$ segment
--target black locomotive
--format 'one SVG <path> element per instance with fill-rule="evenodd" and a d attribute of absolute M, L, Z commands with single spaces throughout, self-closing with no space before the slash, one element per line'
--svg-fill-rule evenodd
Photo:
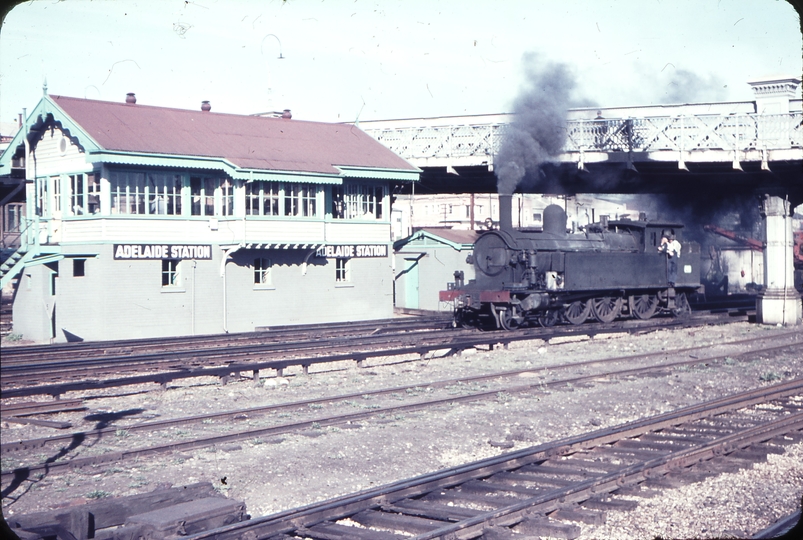
<path fill-rule="evenodd" d="M 591 317 L 602 322 L 610 322 L 620 316 L 628 315 L 645 320 L 658 313 L 685 314 L 690 311 L 688 296 L 700 289 L 700 249 L 697 243 L 681 241 L 682 224 L 628 219 L 605 221 L 586 226 L 582 232 L 567 234 L 565 212 L 560 206 L 550 205 L 543 211 L 543 230 L 513 229 L 511 223 L 511 196 L 500 196 L 500 229 L 484 232 L 476 242 L 469 263 L 473 262 L 476 278 L 465 283 L 461 272 L 455 272 L 455 282 L 449 284 L 448 290 L 440 292 L 440 301 L 454 302 L 455 323 L 461 325 L 512 329 L 534 323 L 549 326 L 565 321 L 572 324 L 581 324 Z M 675 258 L 676 276 L 668 275 L 669 258 L 660 249 L 663 235 L 674 235 L 681 244 L 680 257 Z"/>

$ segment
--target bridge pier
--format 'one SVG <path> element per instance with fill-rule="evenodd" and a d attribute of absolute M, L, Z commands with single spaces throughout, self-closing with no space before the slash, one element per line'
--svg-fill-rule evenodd
<path fill-rule="evenodd" d="M 791 206 L 789 201 L 776 196 L 765 195 L 762 204 L 761 213 L 766 235 L 766 246 L 764 250 L 764 259 L 765 289 L 757 298 L 757 322 L 763 324 L 791 326 L 800 325 L 803 318 L 803 305 L 801 305 L 801 297 L 794 287 L 793 244 Z"/>

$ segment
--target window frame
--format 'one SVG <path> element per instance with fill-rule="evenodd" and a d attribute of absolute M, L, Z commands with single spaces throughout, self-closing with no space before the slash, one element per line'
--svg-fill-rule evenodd
<path fill-rule="evenodd" d="M 281 191 L 281 184 L 273 182 L 257 181 L 254 181 L 245 183 L 246 216 L 281 216 L 281 207 L 280 202 L 282 198 Z"/>
<path fill-rule="evenodd" d="M 180 259 L 161 259 L 161 277 L 162 289 L 178 289 L 181 285 L 180 265 L 181 261 Z"/>
<path fill-rule="evenodd" d="M 86 182 L 83 174 L 81 173 L 69 175 L 70 193 L 70 211 L 72 215 L 81 215 L 86 213 L 85 206 L 86 196 L 84 187 Z"/>
<path fill-rule="evenodd" d="M 51 179 L 52 183 L 53 199 L 53 213 L 60 213 L 62 205 L 61 194 L 61 176 L 52 176 Z"/>
<path fill-rule="evenodd" d="M 145 212 L 149 215 L 170 216 L 182 216 L 183 177 L 179 174 L 163 173 L 152 173 L 147 173 L 148 201 Z"/>
<path fill-rule="evenodd" d="M 110 211 L 111 215 L 140 216 L 183 216 L 183 200 L 185 184 L 183 175 L 171 172 L 119 170 L 113 170 L 109 172 Z M 99 212 L 101 195 L 100 175 L 97 172 L 85 175 L 84 182 L 85 190 L 84 213 L 95 214 Z"/>
<path fill-rule="evenodd" d="M 72 261 L 73 262 L 72 267 L 72 277 L 86 277 L 86 258 L 73 258 Z"/>
<path fill-rule="evenodd" d="M 335 258 L 335 283 L 338 285 L 346 285 L 351 284 L 352 272 L 350 258 Z"/>
<path fill-rule="evenodd" d="M 345 182 L 341 185 L 332 186 L 331 214 L 333 219 L 379 221 L 386 220 L 385 199 L 388 195 L 387 185 L 352 182 Z"/>
<path fill-rule="evenodd" d="M 272 273 L 273 261 L 267 257 L 256 257 L 253 262 L 254 273 L 253 271 L 254 289 L 270 289 L 274 288 L 273 284 Z"/>
<path fill-rule="evenodd" d="M 318 184 L 296 183 L 284 183 L 282 197 L 283 201 L 282 208 L 284 216 L 291 217 L 303 217 L 314 218 L 318 217 L 318 206 L 317 201 L 319 189 Z"/>
<path fill-rule="evenodd" d="M 235 188 L 234 181 L 228 178 L 221 178 L 215 191 L 220 193 L 220 210 L 219 215 L 222 217 L 230 217 L 234 215 L 234 196 Z"/>
<path fill-rule="evenodd" d="M 37 176 L 35 189 L 36 193 L 36 200 L 35 215 L 42 217 L 47 217 L 49 210 L 49 185 L 51 182 L 51 177 L 47 176 L 42 176 L 38 178 Z"/>

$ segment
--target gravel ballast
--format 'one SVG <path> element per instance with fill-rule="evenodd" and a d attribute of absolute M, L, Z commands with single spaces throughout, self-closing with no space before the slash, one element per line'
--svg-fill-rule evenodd
<path fill-rule="evenodd" d="M 602 368 L 587 366 L 558 371 L 548 369 L 558 364 L 660 351 L 664 354 L 648 363 L 688 360 L 691 355 L 672 351 L 700 344 L 713 347 L 706 354 L 724 354 L 727 360 L 715 366 L 692 366 L 645 378 L 623 377 L 560 390 L 536 387 L 522 393 L 497 392 L 493 398 L 401 413 L 378 413 L 367 420 L 286 434 L 50 475 L 25 483 L 3 499 L 3 514 L 26 513 L 98 498 L 147 492 L 163 484 L 179 485 L 208 480 L 225 495 L 245 502 L 251 516 L 260 516 L 445 468 L 623 423 L 757 387 L 803 376 L 803 360 L 794 349 L 740 358 L 745 346 L 724 344 L 756 336 L 780 338 L 791 330 L 738 322 L 730 325 L 655 331 L 639 335 L 611 334 L 591 339 L 517 342 L 505 349 L 467 351 L 460 355 L 426 358 L 367 360 L 361 369 L 351 362 L 315 367 L 308 376 L 289 368 L 279 380 L 269 373 L 261 386 L 245 380 L 222 385 L 212 378 L 191 380 L 158 391 L 154 385 L 97 391 L 87 403 L 91 411 L 54 415 L 48 419 L 72 421 L 75 429 L 92 430 L 108 412 L 139 411 L 110 422 L 120 428 L 108 443 L 110 447 L 138 447 L 167 441 L 165 434 L 141 437 L 126 434 L 127 422 L 161 419 L 367 391 L 384 387 L 420 384 L 419 397 L 426 398 L 431 381 L 532 367 L 515 384 L 536 383 L 594 373 Z M 803 445 L 788 445 L 784 454 L 771 454 L 765 463 L 643 498 L 636 512 L 608 512 L 605 525 L 584 525 L 581 538 L 740 537 L 755 533 L 798 508 L 803 491 Z M 295 421 L 314 416 L 392 405 L 394 398 L 367 397 L 338 401 L 321 409 L 238 420 L 239 428 Z M 52 435 L 52 429 L 3 423 L 3 442 Z M 106 440 L 87 441 L 76 458 L 105 450 Z M 456 395 L 495 386 L 467 384 L 448 388 Z M 12 456 L 3 456 L 3 471 L 16 466 Z M 191 435 L 178 428 L 170 436 L 177 439 Z M 635 365 L 625 362 L 604 369 L 624 369 Z M 39 456 L 43 461 L 56 452 L 48 449 Z"/>

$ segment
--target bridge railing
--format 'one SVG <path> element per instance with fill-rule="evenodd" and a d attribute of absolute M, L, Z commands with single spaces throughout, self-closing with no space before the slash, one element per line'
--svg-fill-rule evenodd
<path fill-rule="evenodd" d="M 746 151 L 753 148 L 784 149 L 802 147 L 801 113 L 769 115 L 745 114 L 721 115 L 705 115 L 619 119 L 573 120 L 567 124 L 567 140 L 564 150 L 569 152 L 582 150 L 610 152 L 623 151 L 648 152 L 663 151 L 688 151 L 698 149 Z"/>
<path fill-rule="evenodd" d="M 364 129 L 373 137 L 398 154 L 408 159 L 488 157 L 493 155 L 498 151 L 502 138 L 502 132 L 507 128 L 507 124 L 483 124 L 481 125 L 468 125 L 413 127 L 390 129 Z"/>
<path fill-rule="evenodd" d="M 802 113 L 796 112 L 784 114 L 761 114 L 701 115 L 615 119 L 572 120 L 567 123 L 567 135 L 564 152 L 594 151 L 601 152 L 658 152 L 663 151 L 686 152 L 697 149 L 735 151 L 746 151 L 752 149 L 786 149 L 803 147 Z M 412 127 L 374 129 L 368 128 L 367 132 L 399 155 L 411 160 L 435 158 L 458 158 L 491 159 L 498 151 L 508 124 L 496 123 L 490 124 Z"/>

